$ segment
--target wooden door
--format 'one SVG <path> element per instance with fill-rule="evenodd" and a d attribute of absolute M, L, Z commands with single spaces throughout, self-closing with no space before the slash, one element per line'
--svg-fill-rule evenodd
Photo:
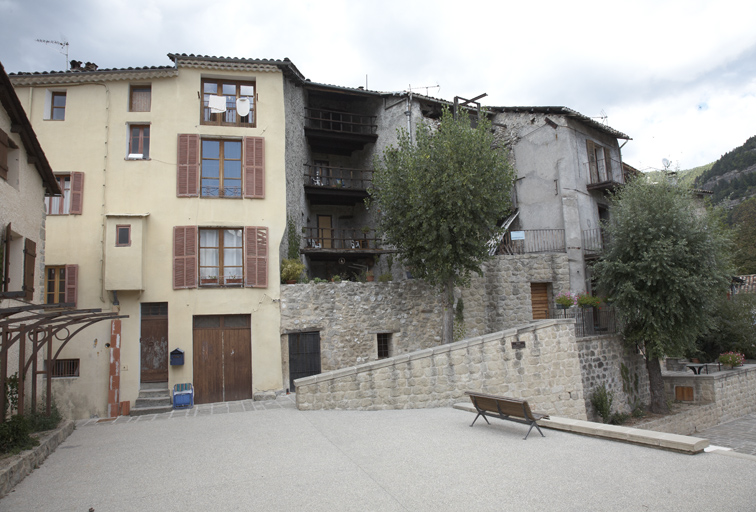
<path fill-rule="evenodd" d="M 544 319 L 549 319 L 548 283 L 531 283 L 531 294 L 532 316 L 533 320 Z"/>
<path fill-rule="evenodd" d="M 295 333 L 289 334 L 289 360 L 290 390 L 295 391 L 294 380 L 296 379 L 321 373 L 320 340 L 320 332 L 305 332 L 303 333 Z"/>
<path fill-rule="evenodd" d="M 141 303 L 141 312 L 140 358 L 141 362 L 140 381 L 144 383 L 157 382 L 168 382 L 168 326 L 167 303 Z"/>
<path fill-rule="evenodd" d="M 194 316 L 193 343 L 193 362 L 195 397 L 195 403 L 207 403 L 240 400 L 252 398 L 251 345 L 251 333 L 249 316 L 245 315 L 209 316 Z"/>
<path fill-rule="evenodd" d="M 318 234 L 322 248 L 332 248 L 332 217 L 328 215 L 318 215 Z"/>

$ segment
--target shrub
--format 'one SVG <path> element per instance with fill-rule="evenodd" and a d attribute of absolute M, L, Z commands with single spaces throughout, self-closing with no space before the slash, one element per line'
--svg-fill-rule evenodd
<path fill-rule="evenodd" d="M 591 294 L 579 293 L 576 300 L 578 306 L 581 308 L 597 307 L 601 304 L 601 299 L 597 297 L 590 295 Z"/>
<path fill-rule="evenodd" d="M 743 354 L 735 352 L 728 352 L 720 355 L 719 360 L 720 363 L 734 367 L 741 366 L 744 362 L 745 358 Z"/>
<path fill-rule="evenodd" d="M 576 304 L 576 296 L 569 292 L 565 293 L 561 293 L 554 299 L 557 304 L 568 308 Z"/>
<path fill-rule="evenodd" d="M 389 273 L 383 273 L 378 277 L 378 281 L 381 283 L 386 283 L 391 281 L 393 276 Z"/>
<path fill-rule="evenodd" d="M 629 417 L 629 415 L 624 413 L 616 412 L 611 415 L 611 416 L 609 420 L 609 423 L 615 425 L 621 425 L 625 423 Z"/>
<path fill-rule="evenodd" d="M 614 396 L 613 392 L 607 391 L 605 384 L 602 384 L 595 388 L 591 396 L 591 403 L 604 422 L 605 423 L 609 422 L 612 416 L 611 411 Z"/>
<path fill-rule="evenodd" d="M 305 268 L 305 265 L 298 259 L 283 259 L 281 266 L 281 276 L 282 282 L 285 282 L 293 280 L 298 281 L 301 275 Z"/>
<path fill-rule="evenodd" d="M 0 424 L 0 453 L 17 453 L 20 451 L 31 448 L 37 445 L 39 442 L 31 437 L 32 427 L 29 419 L 24 416 L 18 415 L 14 415 L 8 420 Z"/>

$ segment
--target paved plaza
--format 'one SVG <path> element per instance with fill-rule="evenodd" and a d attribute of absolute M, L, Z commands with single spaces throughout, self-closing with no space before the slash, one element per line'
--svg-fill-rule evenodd
<path fill-rule="evenodd" d="M 694 511 L 699 510 L 756 510 L 756 457 L 738 454 L 707 453 L 687 455 L 545 429 L 545 438 L 532 433 L 526 442 L 522 438 L 528 427 L 520 424 L 493 420 L 491 427 L 480 422 L 470 429 L 473 414 L 451 408 L 377 411 L 298 411 L 289 396 L 268 402 L 239 402 L 198 406 L 191 410 L 105 422 L 83 421 L 49 458 L 0 502 L 0 511 L 217 511 L 240 510 L 281 511 L 327 511 L 550 510 Z"/>
<path fill-rule="evenodd" d="M 728 447 L 737 452 L 756 456 L 756 414 L 751 414 L 706 430 L 697 434 L 697 437 L 702 437 L 710 440 L 710 444 L 724 447 Z"/>

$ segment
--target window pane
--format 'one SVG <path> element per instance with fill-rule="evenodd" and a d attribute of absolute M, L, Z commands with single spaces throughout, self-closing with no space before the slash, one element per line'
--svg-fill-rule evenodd
<path fill-rule="evenodd" d="M 66 103 L 66 95 L 64 94 L 57 94 L 53 95 L 53 106 L 56 107 L 65 107 Z"/>
<path fill-rule="evenodd" d="M 223 173 L 225 178 L 236 179 L 241 179 L 241 161 L 235 160 L 237 161 L 224 161 L 224 171 Z"/>
<path fill-rule="evenodd" d="M 216 94 L 218 90 L 218 86 L 217 83 L 209 82 L 205 82 L 203 90 L 204 93 Z"/>
<path fill-rule="evenodd" d="M 220 188 L 219 184 L 219 180 L 215 179 L 203 179 L 201 187 L 202 187 L 201 194 L 205 197 L 218 197 Z"/>
<path fill-rule="evenodd" d="M 117 230 L 117 245 L 128 245 L 130 242 L 130 227 L 118 227 Z"/>
<path fill-rule="evenodd" d="M 222 85 L 222 94 L 225 95 L 230 95 L 236 97 L 236 84 L 227 84 L 227 83 Z"/>
<path fill-rule="evenodd" d="M 200 231 L 200 247 L 218 247 L 218 231 L 214 229 L 204 229 Z"/>
<path fill-rule="evenodd" d="M 220 328 L 220 316 L 194 316 L 194 328 Z"/>
<path fill-rule="evenodd" d="M 247 315 L 229 315 L 224 317 L 224 327 L 229 328 L 244 328 L 250 326 L 250 317 Z"/>
<path fill-rule="evenodd" d="M 241 197 L 241 180 L 224 180 L 224 197 Z"/>
<path fill-rule="evenodd" d="M 254 86 L 252 85 L 241 85 L 240 88 L 240 96 L 253 96 L 254 94 Z"/>
<path fill-rule="evenodd" d="M 224 159 L 229 160 L 233 159 L 236 160 L 241 160 L 241 150 L 242 144 L 238 141 L 224 141 Z"/>
<path fill-rule="evenodd" d="M 220 146 L 218 141 L 206 140 L 202 140 L 202 152 L 203 158 L 211 158 L 218 159 L 220 155 L 219 154 Z"/>
<path fill-rule="evenodd" d="M 219 160 L 203 160 L 202 165 L 202 174 L 203 178 L 220 178 L 219 169 Z"/>
<path fill-rule="evenodd" d="M 55 120 L 64 120 L 65 118 L 65 110 L 62 108 L 57 108 L 57 107 L 53 109 L 52 115 L 52 119 Z"/>
<path fill-rule="evenodd" d="M 242 229 L 228 229 L 224 231 L 224 247 L 242 247 Z"/>

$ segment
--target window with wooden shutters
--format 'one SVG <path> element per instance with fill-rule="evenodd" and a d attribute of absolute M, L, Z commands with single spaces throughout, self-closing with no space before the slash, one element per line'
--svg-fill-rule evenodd
<path fill-rule="evenodd" d="M 178 156 L 177 160 L 178 164 L 177 175 L 177 197 L 197 197 L 199 193 L 200 141 L 199 135 L 193 134 L 178 134 Z"/>
<path fill-rule="evenodd" d="M 25 293 L 24 298 L 29 301 L 33 300 L 34 288 L 34 280 L 36 256 L 36 243 L 28 238 L 24 242 L 24 247 L 23 251 L 24 255 L 24 275 L 22 291 Z"/>
<path fill-rule="evenodd" d="M 264 137 L 244 137 L 244 198 L 265 198 L 265 168 Z"/>
<path fill-rule="evenodd" d="M 173 253 L 173 289 L 197 288 L 197 245 L 198 241 L 197 232 L 197 226 L 178 226 L 174 228 Z"/>
<path fill-rule="evenodd" d="M 199 270 L 200 286 L 243 286 L 243 237 L 241 228 L 200 228 L 199 233 Z"/>
<path fill-rule="evenodd" d="M 130 92 L 130 112 L 149 112 L 151 109 L 151 85 L 132 85 Z"/>
<path fill-rule="evenodd" d="M 63 193 L 62 196 L 45 197 L 46 208 L 47 215 L 55 215 L 82 214 L 83 202 L 84 173 L 79 172 L 75 172 L 64 175 L 56 175 L 56 179 Z"/>
<path fill-rule="evenodd" d="M 264 288 L 268 286 L 268 228 L 262 227 L 245 227 L 245 261 L 246 267 L 245 286 L 250 287 L 257 287 Z"/>
<path fill-rule="evenodd" d="M 78 296 L 78 265 L 65 265 L 65 302 L 73 304 L 76 307 Z"/>
<path fill-rule="evenodd" d="M 217 197 L 238 198 L 242 197 L 242 143 L 237 140 L 213 140 L 203 139 L 201 143 L 202 150 L 201 161 L 201 197 Z"/>

